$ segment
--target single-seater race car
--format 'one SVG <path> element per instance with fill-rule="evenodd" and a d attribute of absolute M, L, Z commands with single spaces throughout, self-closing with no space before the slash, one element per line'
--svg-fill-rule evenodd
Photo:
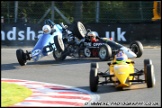
<path fill-rule="evenodd" d="M 58 52 L 56 49 L 53 53 L 53 57 L 58 61 L 65 60 L 67 56 L 69 56 L 73 58 L 93 57 L 98 57 L 100 60 L 105 61 L 111 60 L 116 52 L 116 51 L 121 50 L 122 50 L 126 53 L 129 58 L 137 58 L 142 56 L 143 52 L 143 46 L 141 42 L 139 41 L 135 41 L 130 44 L 129 47 L 127 47 L 114 41 L 107 38 L 100 37 L 97 35 L 95 35 L 97 40 L 98 41 L 92 42 L 89 35 L 89 34 L 94 32 L 89 29 L 86 29 L 84 25 L 79 21 L 75 24 L 75 25 L 73 30 L 71 31 L 65 29 L 66 33 L 63 33 L 66 35 L 63 35 L 63 41 L 65 46 L 65 50 L 62 52 Z"/>
<path fill-rule="evenodd" d="M 37 37 L 39 37 L 37 42 L 33 49 L 31 51 L 27 51 L 27 49 L 25 53 L 22 49 L 17 49 L 16 52 L 16 56 L 18 61 L 21 66 L 23 66 L 27 64 L 27 60 L 31 60 L 31 59 L 36 62 L 37 61 L 41 58 L 47 56 L 53 52 L 53 51 L 57 50 L 59 52 L 65 51 L 63 50 L 65 49 L 64 44 L 62 38 L 62 26 L 61 28 L 60 24 L 54 24 L 54 29 L 53 29 L 54 31 L 53 32 L 50 26 L 51 25 L 46 24 L 42 27 L 43 33 L 39 36 Z M 45 22 L 47 22 L 46 19 Z M 54 33 L 51 33 L 52 32 Z"/>
<path fill-rule="evenodd" d="M 135 62 L 132 60 L 128 58 L 120 57 L 118 57 L 123 55 L 120 53 L 118 53 L 114 58 L 112 61 L 107 63 L 108 67 L 105 71 L 106 72 L 101 72 L 99 69 L 99 65 L 97 62 L 91 63 L 90 68 L 89 81 L 90 89 L 92 92 L 96 92 L 98 89 L 98 85 L 102 85 L 106 84 L 111 83 L 114 85 L 117 90 L 121 90 L 126 87 L 129 87 L 134 84 L 146 83 L 147 87 L 150 88 L 154 87 L 155 86 L 155 82 L 154 67 L 152 63 L 152 60 L 148 59 L 144 59 L 144 68 L 140 70 L 136 69 L 134 66 Z M 142 75 L 144 75 L 143 79 L 142 80 Z M 100 79 L 103 78 L 102 80 Z"/>

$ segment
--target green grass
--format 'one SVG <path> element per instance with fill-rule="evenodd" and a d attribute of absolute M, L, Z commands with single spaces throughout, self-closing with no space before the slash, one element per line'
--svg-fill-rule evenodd
<path fill-rule="evenodd" d="M 32 93 L 32 91 L 24 86 L 19 85 L 5 82 L 1 82 L 1 107 L 6 107 L 11 106 L 17 103 L 22 101 L 26 98 L 30 96 Z"/>

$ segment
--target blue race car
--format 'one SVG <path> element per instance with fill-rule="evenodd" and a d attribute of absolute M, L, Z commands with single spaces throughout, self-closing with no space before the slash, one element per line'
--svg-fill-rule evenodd
<path fill-rule="evenodd" d="M 47 56 L 53 52 L 53 51 L 57 50 L 59 52 L 65 51 L 63 50 L 65 49 L 64 44 L 62 38 L 62 33 L 63 29 L 60 24 L 54 24 L 53 27 L 53 33 L 51 33 L 52 31 L 51 27 L 49 26 L 51 25 L 49 25 L 45 23 L 45 24 L 42 28 L 43 32 L 44 33 L 40 35 L 38 40 L 36 44 L 32 50 L 31 51 L 27 51 L 27 49 L 25 53 L 22 49 L 17 49 L 16 52 L 17 59 L 20 65 L 23 66 L 27 64 L 27 60 L 31 60 L 31 59 L 36 62 L 37 61 L 41 58 Z M 45 21 L 47 21 L 46 19 Z"/>

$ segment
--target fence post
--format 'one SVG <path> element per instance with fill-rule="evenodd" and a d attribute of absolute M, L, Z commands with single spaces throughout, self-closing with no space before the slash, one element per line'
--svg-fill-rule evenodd
<path fill-rule="evenodd" d="M 14 21 L 16 23 L 17 22 L 18 14 L 18 1 L 15 1 L 15 14 L 14 12 L 15 16 Z"/>
<path fill-rule="evenodd" d="M 98 24 L 99 20 L 99 13 L 100 5 L 100 1 L 96 1 L 96 21 Z"/>
<path fill-rule="evenodd" d="M 140 11 L 142 22 L 143 20 L 143 11 L 142 2 L 140 0 Z"/>
<path fill-rule="evenodd" d="M 53 22 L 54 20 L 54 1 L 52 1 L 51 13 L 52 11 L 51 18 Z"/>

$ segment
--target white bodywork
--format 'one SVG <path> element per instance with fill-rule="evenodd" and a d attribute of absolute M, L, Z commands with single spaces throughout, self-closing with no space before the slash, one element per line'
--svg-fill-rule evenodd
<path fill-rule="evenodd" d="M 129 57 L 127 58 L 133 59 L 131 58 L 136 58 L 138 56 L 132 51 L 130 51 L 132 50 L 126 47 L 121 47 L 120 49 Z"/>

